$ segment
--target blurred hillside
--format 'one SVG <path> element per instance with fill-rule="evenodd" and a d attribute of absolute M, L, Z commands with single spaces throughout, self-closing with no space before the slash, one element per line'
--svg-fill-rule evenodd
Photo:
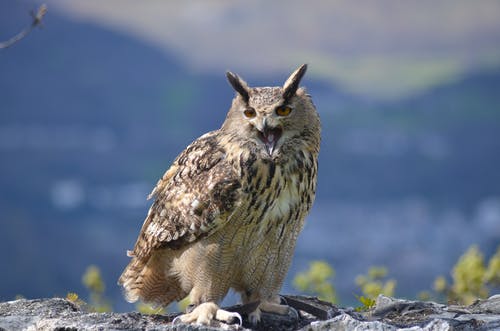
<path fill-rule="evenodd" d="M 245 74 L 253 72 L 259 75 L 280 74 L 303 62 L 314 63 L 309 74 L 325 79 L 352 93 L 387 99 L 395 99 L 420 93 L 451 81 L 459 80 L 471 73 L 500 66 L 500 1 L 485 0 L 478 3 L 465 0 L 413 0 L 401 2 L 389 0 L 375 0 L 361 4 L 347 0 L 333 1 L 321 0 L 304 2 L 299 0 L 238 2 L 223 0 L 201 1 L 175 1 L 149 0 L 148 5 L 132 0 L 49 0 L 53 7 L 78 20 L 90 22 L 135 36 L 161 49 L 168 54 L 180 54 L 190 69 L 203 72 L 221 72 L 229 68 L 237 68 Z"/>
<path fill-rule="evenodd" d="M 411 42 L 385 44 L 380 41 L 391 38 L 389 22 L 385 29 L 368 19 L 364 27 L 349 26 L 348 20 L 332 21 L 328 30 L 311 24 L 312 31 L 303 34 L 298 44 L 283 50 L 291 55 L 264 61 L 255 50 L 243 49 L 225 56 L 206 45 L 197 51 L 191 47 L 200 39 L 191 39 L 181 48 L 172 40 L 175 30 L 184 38 L 192 38 L 203 22 L 198 16 L 192 18 L 193 30 L 187 36 L 170 27 L 154 30 L 165 32 L 167 44 L 158 44 L 155 36 L 144 39 L 134 20 L 149 21 L 141 10 L 158 11 L 159 1 L 139 8 L 125 0 L 119 8 L 114 1 L 53 2 L 43 27 L 0 55 L 0 249 L 5 252 L 0 297 L 2 301 L 21 294 L 31 298 L 65 294 L 69 291 L 84 292 L 79 279 L 89 263 L 101 266 L 110 294 L 119 309 L 128 309 L 115 282 L 128 259 L 124 252 L 132 246 L 150 203 L 144 198 L 178 153 L 196 137 L 221 125 L 233 94 L 224 77 L 224 68 L 240 73 L 252 85 L 279 85 L 299 63 L 309 62 L 312 72 L 304 80 L 322 117 L 323 133 L 317 202 L 299 242 L 290 277 L 313 259 L 326 259 L 335 266 L 340 299 L 352 300 L 355 275 L 363 272 L 372 264 L 386 264 L 398 280 L 398 294 L 412 296 L 431 285 L 434 275 L 446 273 L 466 247 L 475 242 L 489 255 L 500 242 L 500 93 L 500 60 L 495 54 L 500 36 L 500 13 L 492 2 L 485 1 L 486 9 L 471 8 L 463 2 L 457 2 L 456 19 L 463 16 L 463 26 L 454 21 L 440 38 L 424 29 L 417 37 L 410 30 L 398 29 L 400 35 L 418 41 L 413 50 Z M 451 77 L 435 80 L 425 77 L 418 86 L 393 94 L 363 88 L 378 80 L 377 75 L 350 86 L 347 81 L 355 78 L 359 69 L 350 70 L 347 62 L 337 62 L 338 51 L 325 44 L 321 57 L 302 55 L 297 49 L 316 51 L 332 30 L 364 34 L 372 25 L 381 31 L 375 63 L 392 63 L 394 54 L 404 53 L 419 60 L 426 51 L 431 62 L 442 58 L 459 64 Z M 0 40 L 7 39 L 29 23 L 28 10 L 35 6 L 30 2 L 0 0 Z M 221 1 L 205 13 L 222 13 L 230 27 L 263 11 Z M 374 54 L 359 44 L 354 50 L 339 42 L 351 64 L 365 63 Z M 405 85 L 397 74 L 387 74 L 379 86 Z M 402 73 L 426 67 L 426 61 L 405 68 Z M 348 2 L 339 2 L 345 11 L 357 12 Z M 330 8 L 325 2 L 314 9 L 325 12 Z M 119 25 L 128 16 L 130 25 L 126 30 Z M 185 17 L 161 10 L 165 17 Z M 354 44 L 355 34 L 341 39 Z M 392 9 L 407 13 L 412 6 Z M 216 29 L 211 20 L 205 28 Z M 452 8 L 442 5 L 437 12 Z M 292 291 L 288 281 L 284 292 Z M 326 54 L 335 54 L 325 63 Z M 204 57 L 209 63 L 197 62 Z"/>

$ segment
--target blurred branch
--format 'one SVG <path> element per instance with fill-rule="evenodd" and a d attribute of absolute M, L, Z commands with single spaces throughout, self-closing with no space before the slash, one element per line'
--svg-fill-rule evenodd
<path fill-rule="evenodd" d="M 8 48 L 9 47 L 16 43 L 25 37 L 36 27 L 42 24 L 42 20 L 47 11 L 47 6 L 43 3 L 38 9 L 36 13 L 33 11 L 31 11 L 31 15 L 33 19 L 32 24 L 28 27 L 24 29 L 16 35 L 4 42 L 0 42 L 0 49 Z"/>

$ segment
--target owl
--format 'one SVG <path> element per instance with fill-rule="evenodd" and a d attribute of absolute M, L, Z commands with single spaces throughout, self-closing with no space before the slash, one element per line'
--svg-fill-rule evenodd
<path fill-rule="evenodd" d="M 320 140 L 320 119 L 311 98 L 299 84 L 307 69 L 305 63 L 290 75 L 282 87 L 251 87 L 236 74 L 227 71 L 227 78 L 236 93 L 226 117 L 220 129 L 204 134 L 193 142 L 180 154 L 158 182 L 149 197 L 154 199 L 132 251 L 127 251 L 131 260 L 119 279 L 119 284 L 123 286 L 126 299 L 130 302 L 140 300 L 158 305 L 165 305 L 188 296 L 192 305 L 190 311 L 178 318 L 179 322 L 209 324 L 213 321 L 228 322 L 242 316 L 222 309 L 218 305 L 230 289 L 239 293 L 243 304 L 258 302 L 257 309 L 248 315 L 250 323 L 259 323 L 262 311 L 287 315 L 291 308 L 280 303 L 279 292 L 292 259 L 297 238 L 315 198 Z"/>

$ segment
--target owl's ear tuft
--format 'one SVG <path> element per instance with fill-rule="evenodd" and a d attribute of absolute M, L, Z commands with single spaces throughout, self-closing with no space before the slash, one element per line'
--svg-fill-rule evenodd
<path fill-rule="evenodd" d="M 244 100 L 244 101 L 248 103 L 249 99 L 249 88 L 246 82 L 242 80 L 239 76 L 227 70 L 226 75 L 228 80 L 231 85 L 234 89 Z"/>
<path fill-rule="evenodd" d="M 294 71 L 286 81 L 283 86 L 283 98 L 287 101 L 295 94 L 299 86 L 300 82 L 304 75 L 307 69 L 307 64 L 304 64 Z"/>

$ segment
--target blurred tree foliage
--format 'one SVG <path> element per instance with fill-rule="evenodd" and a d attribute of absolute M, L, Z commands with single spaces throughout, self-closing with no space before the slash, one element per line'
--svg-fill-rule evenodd
<path fill-rule="evenodd" d="M 105 284 L 102 277 L 100 270 L 97 266 L 91 264 L 86 270 L 82 277 L 82 281 L 84 285 L 89 291 L 89 295 L 90 301 L 88 305 L 93 311 L 98 312 L 107 312 L 112 311 L 112 306 L 108 299 L 104 297 L 105 288 Z"/>
<path fill-rule="evenodd" d="M 500 245 L 496 252 L 490 259 L 486 267 L 484 256 L 477 246 L 473 245 L 459 258 L 451 273 L 452 282 L 450 285 L 445 276 L 438 276 L 434 282 L 434 291 L 439 295 L 443 296 L 450 302 L 467 305 L 472 304 L 475 300 L 488 297 L 490 292 L 490 288 L 492 288 L 500 286 Z"/>
<path fill-rule="evenodd" d="M 316 295 L 319 299 L 333 303 L 337 302 L 336 293 L 331 281 L 335 275 L 335 270 L 327 262 L 321 261 L 315 261 L 311 262 L 307 271 L 301 272 L 296 275 L 293 282 L 294 287 L 300 291 L 312 295 Z"/>
<path fill-rule="evenodd" d="M 137 311 L 143 314 L 151 315 L 156 314 L 165 314 L 167 313 L 167 309 L 164 307 L 155 307 L 151 305 L 141 302 L 140 302 L 136 304 L 136 307 Z"/>
<path fill-rule="evenodd" d="M 358 275 L 355 280 L 356 284 L 361 289 L 362 295 L 356 297 L 363 306 L 357 308 L 357 310 L 367 310 L 375 306 L 377 296 L 381 294 L 388 296 L 394 296 L 394 292 L 396 287 L 396 281 L 393 279 L 386 279 L 388 274 L 387 268 L 380 266 L 371 266 L 366 275 Z"/>
<path fill-rule="evenodd" d="M 373 299 L 375 299 L 381 294 L 388 296 L 394 296 L 394 292 L 396 287 L 396 281 L 393 279 L 386 279 L 388 274 L 387 268 L 380 266 L 371 266 L 366 275 L 361 275 L 357 276 L 355 280 L 356 284 L 360 287 L 363 296 Z"/>

